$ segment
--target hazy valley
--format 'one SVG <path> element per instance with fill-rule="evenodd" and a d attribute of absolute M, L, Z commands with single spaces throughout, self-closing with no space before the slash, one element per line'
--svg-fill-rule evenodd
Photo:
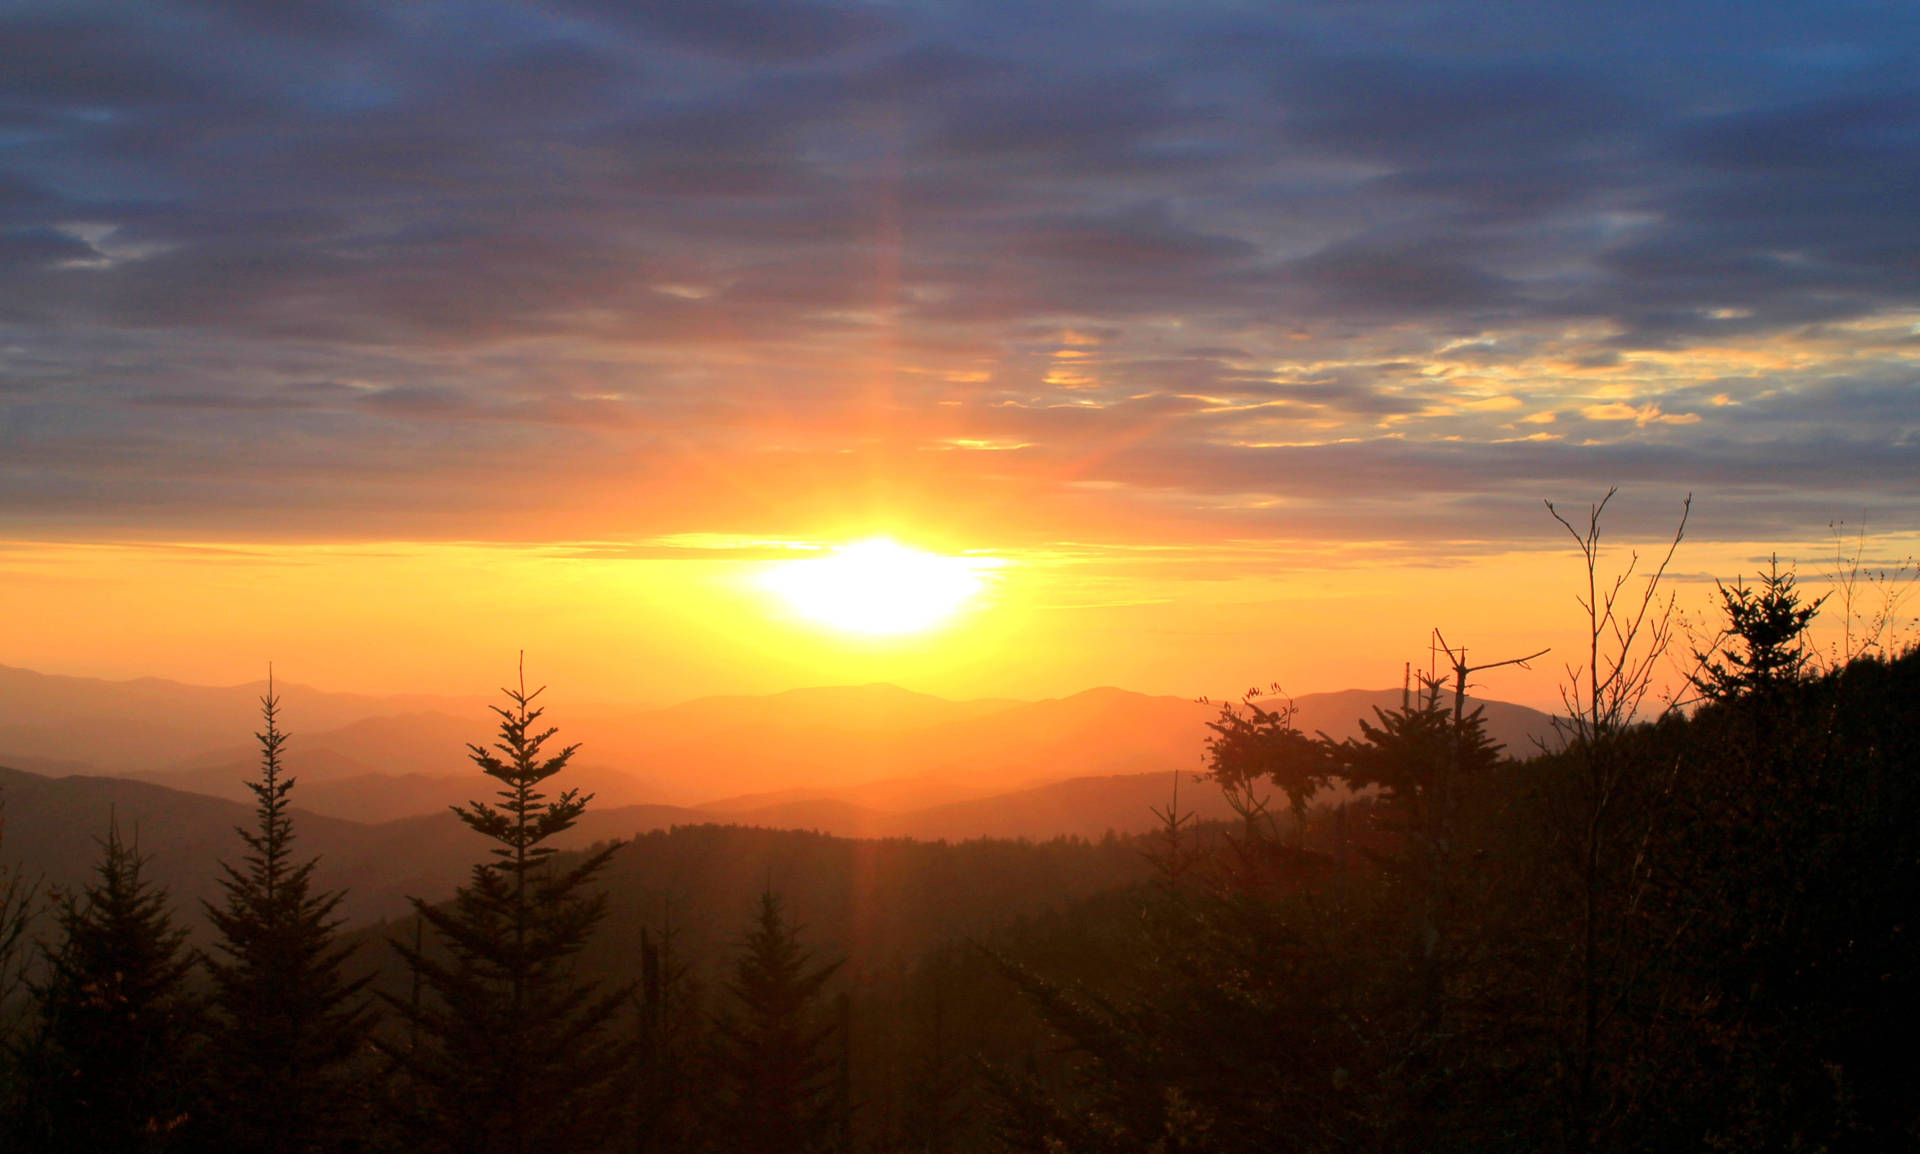
<path fill-rule="evenodd" d="M 651 710 L 574 709 L 549 703 L 557 741 L 582 744 L 567 784 L 595 796 L 587 814 L 557 842 L 573 847 L 680 826 L 711 824 L 815 831 L 854 839 L 1090 838 L 1151 831 L 1182 777 L 1181 808 L 1213 821 L 1233 816 L 1217 789 L 1195 785 L 1216 705 L 1104 688 L 1053 701 L 951 701 L 882 685 L 709 698 Z M 151 679 L 123 682 L 57 677 L 0 667 L 0 795 L 7 809 L 6 853 L 59 886 L 84 882 L 110 818 L 137 835 L 157 878 L 189 904 L 215 895 L 218 858 L 230 851 L 233 828 L 248 821 L 262 683 L 212 689 Z M 438 900 L 462 879 L 473 854 L 469 834 L 448 809 L 492 794 L 470 761 L 466 743 L 491 740 L 494 719 L 484 701 L 360 696 L 278 685 L 303 851 L 321 856 L 320 882 L 347 891 L 343 910 L 354 922 L 401 915 L 409 895 Z M 1393 689 L 1304 695 L 1296 700 L 1300 728 L 1349 738 L 1372 707 L 1397 707 L 1401 693 Z M 1493 701 L 1485 706 L 1489 733 L 1523 756 L 1554 737 L 1549 716 Z"/>

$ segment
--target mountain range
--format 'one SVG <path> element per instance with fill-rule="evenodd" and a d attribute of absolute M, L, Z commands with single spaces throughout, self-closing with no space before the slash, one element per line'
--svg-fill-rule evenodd
<path fill-rule="evenodd" d="M 1213 703 L 1102 687 L 1042 702 L 995 699 L 955 701 L 879 684 L 805 689 L 763 696 L 708 697 L 660 709 L 548 703 L 558 741 L 580 744 L 569 780 L 604 807 L 646 804 L 698 807 L 736 819 L 798 803 L 840 802 L 834 825 L 979 800 L 1074 778 L 1119 777 L 1201 768 Z M 0 666 L 0 764 L 49 776 L 128 776 L 179 790 L 242 801 L 254 767 L 262 682 L 216 689 L 151 679 L 119 682 L 47 675 Z M 281 683 L 281 726 L 291 734 L 285 761 L 300 783 L 300 805 L 315 813 L 369 823 L 438 812 L 475 794 L 468 745 L 490 741 L 496 720 L 485 700 L 419 696 L 382 697 L 335 693 Z M 1351 690 L 1296 698 L 1296 724 L 1338 738 L 1357 734 L 1357 718 L 1400 703 L 1400 692 Z M 1487 728 L 1493 738 L 1521 755 L 1552 739 L 1551 718 L 1523 706 L 1486 702 Z"/>
<path fill-rule="evenodd" d="M 1103 688 L 1045 701 L 950 701 L 884 684 L 702 699 L 663 709 L 557 708 L 551 716 L 563 739 L 583 743 L 565 784 L 596 795 L 584 819 L 562 839 L 567 846 L 703 824 L 805 830 L 866 839 L 1089 838 L 1153 830 L 1179 783 L 1179 809 L 1210 820 L 1233 817 L 1217 790 L 1196 781 L 1217 704 Z M 6 836 L 0 853 L 51 884 L 71 887 L 87 880 L 109 821 L 137 839 L 155 874 L 184 903 L 218 898 L 217 860 L 236 853 L 235 827 L 253 822 L 245 781 L 255 773 L 260 684 L 211 689 L 155 680 L 113 683 L 0 668 L 0 767 Z M 469 764 L 466 745 L 490 738 L 488 702 L 444 698 L 355 696 L 281 685 L 282 722 L 293 734 L 285 761 L 294 775 L 300 851 L 321 856 L 320 884 L 348 892 L 342 913 L 356 923 L 404 915 L 411 895 L 433 900 L 451 893 L 476 858 L 473 838 L 447 807 L 490 795 L 492 785 Z M 1353 691 L 1296 698 L 1296 725 L 1336 737 L 1352 736 L 1370 709 L 1399 705 L 1400 691 Z M 1522 706 L 1484 702 L 1489 733 L 1522 755 L 1552 738 L 1552 718 Z"/>

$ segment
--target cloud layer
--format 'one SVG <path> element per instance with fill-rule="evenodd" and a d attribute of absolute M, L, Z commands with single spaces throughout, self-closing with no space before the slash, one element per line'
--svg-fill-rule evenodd
<path fill-rule="evenodd" d="M 1889 4 L 1614 4 L 1580 12 L 1530 4 L 801 3 L 790 0 L 360 4 L 201 2 L 13 4 L 0 19 L 0 526 L 15 534 L 518 538 L 823 531 L 842 521 L 923 517 L 974 543 L 1332 538 L 1481 542 L 1538 536 L 1540 496 L 1586 500 L 1612 483 L 1700 496 L 1698 530 L 1738 541 L 1804 535 L 1836 517 L 1920 530 L 1920 15 Z"/>

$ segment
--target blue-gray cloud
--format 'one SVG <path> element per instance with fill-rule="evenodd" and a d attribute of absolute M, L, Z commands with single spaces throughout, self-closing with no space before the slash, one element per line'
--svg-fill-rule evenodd
<path fill-rule="evenodd" d="M 1920 14 L 1884 4 L 1629 3 L 1582 11 L 1536 5 L 993 3 L 796 0 L 138 4 L 14 4 L 0 19 L 0 516 L 17 529 L 256 530 L 470 534 L 505 499 L 531 520 L 582 488 L 619 486 L 668 506 L 701 476 L 802 473 L 809 485 L 896 475 L 901 490 L 973 483 L 1043 517 L 1047 484 L 1095 482 L 1165 510 L 1191 498 L 1191 533 L 1258 530 L 1278 497 L 1328 509 L 1328 531 L 1498 537 L 1511 502 L 1616 480 L 1701 492 L 1729 531 L 1786 534 L 1871 506 L 1883 527 L 1912 526 L 1920 367 Z M 691 506 L 721 531 L 775 528 L 776 499 L 721 487 Z M 543 462 L 541 482 L 514 485 L 503 452 Z M 1436 495 L 1419 518 L 1383 512 L 1406 493 Z"/>

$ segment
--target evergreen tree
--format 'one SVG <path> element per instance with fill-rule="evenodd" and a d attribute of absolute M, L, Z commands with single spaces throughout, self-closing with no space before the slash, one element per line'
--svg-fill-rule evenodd
<path fill-rule="evenodd" d="M 25 956 L 31 943 L 29 932 L 35 908 L 38 886 L 23 875 L 17 867 L 0 858 L 0 1041 L 7 1037 L 7 1028 L 12 1022 L 13 1001 L 22 981 Z M 4 849 L 6 820 L 4 794 L 0 794 L 0 849 Z"/>
<path fill-rule="evenodd" d="M 185 988 L 193 960 L 185 947 L 186 932 L 174 926 L 164 893 L 143 877 L 145 861 L 110 825 L 95 883 L 78 894 L 59 894 L 55 910 L 61 940 L 49 956 L 46 979 L 33 987 L 40 1023 L 28 1055 L 29 1093 L 22 1146 L 33 1150 L 150 1152 L 190 1147 L 189 1126 L 196 1122 L 194 1053 L 200 1009 Z"/>
<path fill-rule="evenodd" d="M 1776 558 L 1754 587 L 1738 580 L 1733 586 L 1717 585 L 1727 623 L 1720 642 L 1705 653 L 1695 653 L 1702 670 L 1692 678 L 1694 686 L 1710 699 L 1724 700 L 1757 693 L 1763 695 L 1800 679 L 1811 656 L 1804 633 L 1826 599 L 1821 597 L 1806 605 L 1801 602 L 1792 572 L 1780 573 Z"/>
<path fill-rule="evenodd" d="M 671 906 L 658 940 L 643 927 L 640 932 L 641 981 L 634 993 L 635 1029 L 629 1098 L 632 1146 L 635 1151 L 678 1151 L 686 1148 L 698 1119 L 687 1094 L 701 1034 L 693 967 L 677 956 L 674 947 L 680 931 L 671 923 Z"/>
<path fill-rule="evenodd" d="M 1395 710 L 1374 709 L 1377 724 L 1358 718 L 1361 737 L 1329 748 L 1328 757 L 1337 764 L 1333 773 L 1351 789 L 1378 788 L 1384 800 L 1402 817 L 1419 850 L 1430 853 L 1443 852 L 1457 808 L 1459 789 L 1498 764 L 1500 749 L 1484 733 L 1484 706 L 1465 712 L 1457 706 L 1450 710 L 1441 700 L 1437 683 L 1406 708 Z"/>
<path fill-rule="evenodd" d="M 910 1148 L 928 1154 L 950 1154 L 958 1147 L 970 1112 L 971 1081 L 968 1068 L 953 1045 L 945 994 L 936 985 L 908 1073 L 904 1131 Z"/>
<path fill-rule="evenodd" d="M 1223 717 L 1208 745 L 1213 778 L 1229 791 L 1252 781 L 1378 791 L 1358 807 L 1374 845 L 1355 862 L 1344 862 L 1345 815 L 1298 823 L 1286 847 L 1254 826 L 1183 866 L 1182 882 L 1143 892 L 1133 917 L 1134 937 L 1115 948 L 1117 973 L 1098 983 L 1004 959 L 1001 970 L 1064 1045 L 1050 1071 L 993 1069 L 1004 1146 L 1020 1150 L 1147 1154 L 1437 1148 L 1435 1131 L 1464 1129 L 1469 1111 L 1453 1104 L 1460 1084 L 1476 1075 L 1466 1039 L 1484 1034 L 1469 976 L 1478 963 L 1469 919 L 1481 886 L 1459 864 L 1468 806 L 1501 764 L 1480 710 L 1443 704 L 1437 684 L 1400 710 L 1378 710 L 1358 740 L 1307 739 L 1293 728 L 1286 711 Z"/>
<path fill-rule="evenodd" d="M 19 1004 L 31 942 L 29 932 L 35 912 L 37 886 L 25 878 L 17 868 L 0 857 L 0 1118 L 11 1117 L 19 1112 L 17 1097 L 19 1085 L 17 1037 L 22 1008 Z M 0 849 L 4 848 L 5 818 L 4 797 L 0 795 Z M 0 1123 L 0 1134 L 4 1134 L 4 1125 Z"/>
<path fill-rule="evenodd" d="M 277 728 L 278 702 L 270 681 L 261 703 L 265 727 L 256 737 L 261 746 L 260 779 L 246 783 L 257 799 L 255 830 L 236 829 L 248 849 L 241 869 L 223 861 L 224 906 L 207 905 L 222 957 L 207 960 L 216 985 L 211 1033 L 214 1076 L 210 1091 L 218 1140 L 231 1149 L 251 1152 L 318 1151 L 336 1148 L 353 1121 L 355 1098 L 347 1064 L 366 1041 L 365 1004 L 356 997 L 367 980 L 347 981 L 341 970 L 351 949 L 336 942 L 340 893 L 313 890 L 315 859 L 292 861 L 293 832 L 288 800 L 295 779 L 284 774 L 281 755 L 288 736 Z"/>
<path fill-rule="evenodd" d="M 510 705 L 499 708 L 499 741 L 491 748 L 470 746 L 475 765 L 501 785 L 498 805 L 477 801 L 454 809 L 466 825 L 497 844 L 448 906 L 436 907 L 414 898 L 415 911 L 435 932 L 443 951 L 392 942 L 430 997 L 417 1001 L 387 997 L 418 1043 L 385 1047 L 407 1077 L 404 1116 L 420 1148 L 479 1154 L 596 1149 L 613 1128 L 627 1047 L 608 1028 L 629 990 L 606 991 L 574 974 L 572 964 L 605 914 L 605 894 L 587 894 L 586 887 L 618 848 L 617 843 L 561 866 L 547 840 L 573 826 L 591 799 L 569 789 L 550 797 L 539 788 L 567 767 L 577 745 L 543 757 L 544 744 L 558 731 L 536 727 L 542 715 L 522 679 L 518 689 L 504 690 Z"/>
<path fill-rule="evenodd" d="M 738 1004 L 738 1014 L 717 1022 L 722 1077 L 724 1081 L 721 1149 L 748 1154 L 803 1154 L 834 1149 L 841 1131 L 839 1113 L 847 1104 L 836 1100 L 833 1076 L 838 1061 L 828 1046 L 838 1031 L 832 1022 L 823 1022 L 818 1003 L 821 991 L 842 963 L 813 966 L 811 954 L 800 944 L 798 928 L 786 924 L 779 897 L 770 891 L 763 893 L 755 923 L 727 988 Z"/>

